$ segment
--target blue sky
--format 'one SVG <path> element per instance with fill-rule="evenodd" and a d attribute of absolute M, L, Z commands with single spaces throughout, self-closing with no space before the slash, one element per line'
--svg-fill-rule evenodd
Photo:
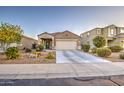
<path fill-rule="evenodd" d="M 118 26 L 124 26 L 124 7 L 111 7 L 106 7 L 108 6 L 102 7 L 88 6 L 84 6 L 78 7 L 80 6 L 74 7 L 57 6 L 55 7 L 51 6 L 32 7 L 26 7 L 22 6 L 18 7 L 17 6 L 13 7 L 11 6 L 9 7 L 0 7 L 0 22 L 8 22 L 8 23 L 20 25 L 24 31 L 25 35 L 30 36 L 34 38 L 37 38 L 37 35 L 43 32 L 51 32 L 49 33 L 56 32 L 60 32 L 65 30 L 69 30 L 79 35 L 81 33 L 89 30 L 96 27 L 102 27 L 107 25 L 114 24 Z"/>

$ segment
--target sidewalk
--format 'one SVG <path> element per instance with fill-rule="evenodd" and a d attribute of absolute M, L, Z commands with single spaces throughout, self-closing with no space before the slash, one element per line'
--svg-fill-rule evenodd
<path fill-rule="evenodd" d="M 59 78 L 80 77 L 84 78 L 91 77 L 103 77 L 115 75 L 124 75 L 124 63 L 84 63 L 82 64 L 5 64 L 7 65 L 1 64 L 0 67 L 0 79 L 44 79 Z"/>

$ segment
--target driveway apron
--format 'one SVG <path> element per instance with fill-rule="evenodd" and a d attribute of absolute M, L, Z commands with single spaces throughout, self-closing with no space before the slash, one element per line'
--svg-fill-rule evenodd
<path fill-rule="evenodd" d="M 93 63 L 104 62 L 110 62 L 110 61 L 102 59 L 102 58 L 91 55 L 77 50 L 59 50 L 61 51 L 56 51 L 56 62 L 59 63 L 88 63 L 95 62 Z"/>

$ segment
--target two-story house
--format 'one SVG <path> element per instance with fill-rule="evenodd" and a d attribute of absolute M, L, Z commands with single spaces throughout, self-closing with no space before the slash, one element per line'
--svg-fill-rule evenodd
<path fill-rule="evenodd" d="M 111 25 L 107 26 L 103 28 L 95 28 L 89 31 L 85 32 L 80 35 L 81 37 L 81 43 L 84 44 L 90 44 L 91 48 L 96 46 L 93 45 L 93 38 L 95 38 L 97 36 L 101 36 L 105 38 L 106 42 L 106 46 L 111 46 L 118 45 L 124 47 L 124 27 L 119 27 L 114 25 Z"/>

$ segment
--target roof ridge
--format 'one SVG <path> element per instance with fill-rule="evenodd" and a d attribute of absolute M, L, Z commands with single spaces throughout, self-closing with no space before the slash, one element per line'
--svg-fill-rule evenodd
<path fill-rule="evenodd" d="M 21 36 L 28 38 L 29 39 L 37 40 L 38 42 L 38 40 L 28 36 L 24 35 Z"/>

